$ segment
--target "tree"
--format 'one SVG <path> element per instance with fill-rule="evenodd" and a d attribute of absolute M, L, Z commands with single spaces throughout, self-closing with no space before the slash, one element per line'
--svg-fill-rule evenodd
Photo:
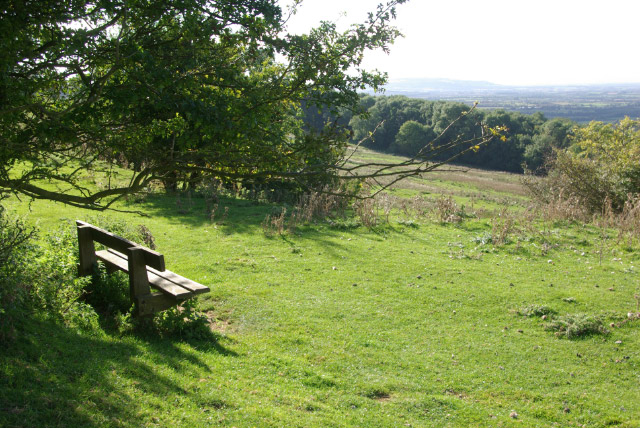
<path fill-rule="evenodd" d="M 574 144 L 566 149 L 557 149 L 548 176 L 547 182 L 540 186 L 534 181 L 533 185 L 544 190 L 544 184 L 555 189 L 554 193 L 566 199 L 570 198 L 578 202 L 588 213 L 600 213 L 610 208 L 616 211 L 621 211 L 629 199 L 635 199 L 640 192 L 640 120 L 633 120 L 627 117 L 615 124 L 599 122 L 592 122 L 588 125 L 574 130 Z"/>
<path fill-rule="evenodd" d="M 408 98 L 404 96 L 393 96 L 389 97 L 377 97 L 374 104 L 369 108 L 366 117 L 356 116 L 351 123 L 354 133 L 355 140 L 367 139 L 366 146 L 376 150 L 388 150 L 395 140 L 398 132 L 403 123 L 409 120 L 417 121 L 420 119 L 419 100 Z M 368 138 L 370 134 L 372 138 Z"/>
<path fill-rule="evenodd" d="M 1 6 L 0 31 L 3 35 L 0 46 L 0 191 L 56 200 L 72 205 L 104 210 L 122 196 L 141 189 L 159 179 L 168 189 L 209 176 L 222 180 L 289 181 L 303 187 L 325 184 L 340 175 L 359 178 L 390 173 L 385 166 L 365 175 L 343 162 L 348 134 L 338 126 L 328 126 L 320 133 L 306 131 L 302 124 L 300 107 L 302 100 L 321 109 L 358 109 L 359 90 L 370 87 L 376 90 L 385 82 L 385 74 L 368 72 L 360 67 L 365 50 L 375 49 L 387 50 L 399 33 L 390 23 L 395 16 L 395 7 L 407 0 L 391 0 L 369 15 L 366 21 L 340 33 L 333 23 L 325 22 L 303 35 L 286 34 L 286 17 L 276 0 L 52 0 L 34 1 L 10 0 Z M 114 165 L 129 167 L 133 174 L 126 185 L 109 179 L 105 189 L 88 189 L 80 178 L 86 171 L 100 169 L 109 177 Z M 428 166 L 415 162 L 413 174 L 422 172 Z"/>
<path fill-rule="evenodd" d="M 414 155 L 419 152 L 421 148 L 425 146 L 425 144 L 434 140 L 436 136 L 435 132 L 430 128 L 416 121 L 410 120 L 403 123 L 396 136 L 395 141 L 391 146 L 391 150 L 396 153 L 409 156 Z"/>
<path fill-rule="evenodd" d="M 634 120 L 626 117 L 617 123 L 590 122 L 588 126 L 575 130 L 576 147 L 581 158 L 589 159 L 597 163 L 602 169 L 603 174 L 609 175 L 624 176 L 630 172 L 640 168 L 640 119 Z M 637 193 L 640 189 L 634 189 Z"/>
<path fill-rule="evenodd" d="M 545 121 L 538 129 L 532 140 L 532 143 L 525 148 L 524 157 L 524 164 L 529 171 L 539 171 L 544 172 L 544 170 L 554 154 L 554 149 L 564 149 L 570 146 L 571 143 L 570 138 L 575 127 L 576 129 L 576 124 L 568 119 L 556 119 Z"/>

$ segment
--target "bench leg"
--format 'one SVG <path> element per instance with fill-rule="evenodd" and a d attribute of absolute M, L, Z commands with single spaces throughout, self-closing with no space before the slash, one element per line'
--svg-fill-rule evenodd
<path fill-rule="evenodd" d="M 95 255 L 95 248 L 91 233 L 91 228 L 87 226 L 78 226 L 77 228 L 79 251 L 79 259 L 78 272 L 79 276 L 83 276 L 92 275 L 94 271 L 94 268 L 97 264 L 97 259 Z"/>
<path fill-rule="evenodd" d="M 140 247 L 133 247 L 129 249 L 128 259 L 128 263 L 130 291 L 130 301 L 136 305 L 134 312 L 137 316 L 149 311 L 145 310 L 141 310 L 141 301 L 144 301 L 145 297 L 151 294 L 143 251 Z"/>
<path fill-rule="evenodd" d="M 137 315 L 141 317 L 150 316 L 157 312 L 159 312 L 170 308 L 180 303 L 179 301 L 159 292 L 136 297 L 137 299 L 136 303 L 137 311 Z"/>
<path fill-rule="evenodd" d="M 108 263 L 104 263 L 106 270 L 109 275 L 114 273 L 115 272 L 119 271 L 119 269 L 115 266 Z"/>

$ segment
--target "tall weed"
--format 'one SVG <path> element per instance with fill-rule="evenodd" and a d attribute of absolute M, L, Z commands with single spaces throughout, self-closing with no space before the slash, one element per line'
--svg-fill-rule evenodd
<path fill-rule="evenodd" d="M 510 212 L 507 208 L 503 208 L 493 216 L 491 221 L 492 227 L 491 236 L 491 240 L 493 244 L 498 246 L 506 244 L 510 241 L 510 237 L 516 230 L 516 220 L 515 215 Z"/>
<path fill-rule="evenodd" d="M 376 200 L 372 198 L 368 198 L 357 200 L 353 205 L 354 213 L 359 220 L 361 224 L 368 228 L 373 228 L 378 224 L 379 218 L 376 205 Z"/>

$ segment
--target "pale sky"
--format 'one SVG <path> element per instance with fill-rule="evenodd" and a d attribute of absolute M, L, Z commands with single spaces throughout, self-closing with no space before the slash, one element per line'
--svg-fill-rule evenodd
<path fill-rule="evenodd" d="M 486 81 L 502 84 L 529 85 L 612 83 L 640 83 L 640 0 L 411 0 L 406 4 L 398 6 L 396 25 L 406 37 L 397 40 L 391 48 L 391 54 L 369 53 L 365 59 L 367 68 L 389 72 L 390 80 L 415 77 Z M 304 0 L 298 12 L 289 22 L 289 32 L 304 32 L 322 20 L 336 21 L 344 30 L 350 23 L 365 21 L 367 11 L 374 11 L 377 4 L 385 0 Z M 289 4 L 289 0 L 281 0 L 281 5 Z"/>

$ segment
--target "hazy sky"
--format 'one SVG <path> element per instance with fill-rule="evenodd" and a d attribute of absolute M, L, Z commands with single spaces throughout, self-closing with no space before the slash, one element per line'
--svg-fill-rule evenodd
<path fill-rule="evenodd" d="M 640 82 L 640 0 L 412 0 L 398 7 L 395 25 L 406 35 L 391 47 L 391 54 L 371 53 L 367 55 L 366 66 L 389 72 L 390 80 L 412 77 L 442 78 L 489 81 L 494 83 L 531 85 Z M 290 21 L 289 28 L 291 32 L 303 32 L 321 20 L 335 20 L 344 29 L 351 23 L 364 21 L 367 11 L 373 11 L 380 0 L 304 0 L 297 14 Z M 281 0 L 282 5 L 288 4 L 287 0 Z"/>

